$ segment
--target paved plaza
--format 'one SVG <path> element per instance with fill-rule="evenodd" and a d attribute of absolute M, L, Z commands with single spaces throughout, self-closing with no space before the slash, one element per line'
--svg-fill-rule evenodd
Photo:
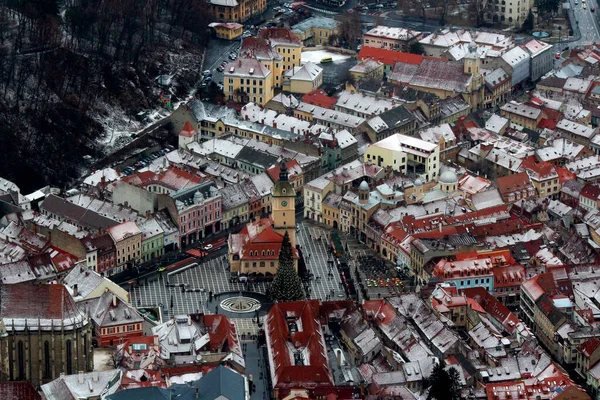
<path fill-rule="evenodd" d="M 130 291 L 131 303 L 138 307 L 154 307 L 162 304 L 163 316 L 193 313 L 199 311 L 209 313 L 215 313 L 213 304 L 220 302 L 218 298 L 208 305 L 209 292 L 213 291 L 213 294 L 244 291 L 264 293 L 266 288 L 266 283 L 241 283 L 236 281 L 230 282 L 230 275 L 227 264 L 223 257 L 198 262 L 198 265 L 180 272 L 171 273 L 168 278 L 169 286 L 167 286 L 167 274 L 160 275 L 157 280 L 147 283 L 142 286 L 135 287 Z M 182 292 L 180 285 L 186 284 L 186 291 Z M 189 291 L 198 289 L 201 291 Z"/>
<path fill-rule="evenodd" d="M 309 285 L 311 289 L 309 296 L 311 298 L 325 300 L 328 295 L 333 300 L 346 299 L 346 294 L 341 284 L 341 280 L 336 268 L 330 270 L 328 262 L 334 260 L 333 256 L 328 250 L 328 246 L 330 242 L 330 235 L 331 231 L 318 226 L 302 222 L 298 224 L 300 228 L 297 234 L 297 241 L 303 252 L 308 269 L 314 276 Z M 331 276 L 327 275 L 331 272 Z M 321 238 L 321 240 L 316 239 Z"/>

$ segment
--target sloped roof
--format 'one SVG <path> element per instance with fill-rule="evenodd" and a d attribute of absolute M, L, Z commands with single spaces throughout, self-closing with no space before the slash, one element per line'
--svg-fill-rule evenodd
<path fill-rule="evenodd" d="M 503 177 L 497 179 L 498 188 L 502 194 L 504 194 L 519 190 L 528 189 L 526 188 L 532 187 L 531 180 L 526 172 L 522 172 L 516 174 L 510 175 Z"/>
<path fill-rule="evenodd" d="M 0 399 L 7 400 L 41 400 L 41 396 L 36 390 L 31 383 L 27 382 L 0 382 Z M 67 397 L 65 400 L 69 400 Z"/>
<path fill-rule="evenodd" d="M 425 56 L 391 50 L 375 48 L 373 47 L 363 46 L 357 56 L 357 60 L 372 59 L 391 66 L 398 62 L 418 65 L 426 58 Z"/>

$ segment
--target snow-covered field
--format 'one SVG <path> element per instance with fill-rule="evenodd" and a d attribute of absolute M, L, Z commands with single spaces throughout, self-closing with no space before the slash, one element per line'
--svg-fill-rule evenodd
<path fill-rule="evenodd" d="M 339 61 L 343 61 L 351 58 L 351 56 L 342 54 L 335 52 L 327 50 L 315 50 L 313 51 L 308 51 L 302 52 L 301 57 L 301 62 L 304 63 L 308 62 L 319 63 L 323 58 L 327 57 L 331 57 L 334 62 Z"/>

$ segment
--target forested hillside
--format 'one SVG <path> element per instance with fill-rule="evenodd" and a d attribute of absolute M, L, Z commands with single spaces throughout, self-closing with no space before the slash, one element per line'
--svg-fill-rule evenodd
<path fill-rule="evenodd" d="M 166 91 L 157 84 L 156 77 L 165 74 L 173 77 L 173 92 L 180 97 L 187 95 L 198 77 L 202 52 L 208 40 L 207 28 L 208 18 L 204 0 L 0 0 L 0 176 L 13 180 L 26 192 L 43 184 L 63 185 L 76 175 L 84 154 L 97 157 L 108 150 L 109 130 L 123 129 L 134 121 L 138 112 L 158 108 L 160 103 L 159 93 Z"/>

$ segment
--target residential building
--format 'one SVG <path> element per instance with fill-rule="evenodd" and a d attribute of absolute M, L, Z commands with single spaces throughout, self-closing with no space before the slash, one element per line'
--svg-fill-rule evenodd
<path fill-rule="evenodd" d="M 536 190 L 527 172 L 523 172 L 497 178 L 498 189 L 505 203 L 514 203 L 521 200 L 536 197 Z"/>
<path fill-rule="evenodd" d="M 384 98 L 366 95 L 360 92 L 355 92 L 344 90 L 338 96 L 334 106 L 335 110 L 366 119 L 371 117 L 374 115 L 379 115 L 387 111 L 400 105 L 397 101 Z"/>
<path fill-rule="evenodd" d="M 308 62 L 303 65 L 298 67 L 294 66 L 283 75 L 283 90 L 293 93 L 303 94 L 307 94 L 320 87 L 323 82 L 323 69 L 314 63 Z"/>
<path fill-rule="evenodd" d="M 381 80 L 384 75 L 384 64 L 378 61 L 371 59 L 365 59 L 353 67 L 349 69 L 349 72 L 355 81 L 375 79 L 373 80 Z"/>
<path fill-rule="evenodd" d="M 208 24 L 209 28 L 213 28 L 218 39 L 233 40 L 241 36 L 243 32 L 244 26 L 241 24 L 234 22 L 230 22 L 226 23 L 214 23 Z"/>
<path fill-rule="evenodd" d="M 543 116 L 542 110 L 515 101 L 511 101 L 503 105 L 500 109 L 500 114 L 515 123 L 531 130 L 535 131 Z"/>
<path fill-rule="evenodd" d="M 67 200 L 50 193 L 40 205 L 40 212 L 44 215 L 49 216 L 59 221 L 69 222 L 79 228 L 97 232 L 119 224 L 119 222 L 103 216 L 96 212 L 86 209 L 86 208 L 72 203 Z"/>
<path fill-rule="evenodd" d="M 530 65 L 530 79 L 535 82 L 552 70 L 554 66 L 555 58 L 554 60 L 555 51 L 554 46 L 548 43 L 533 39 L 525 44 L 524 47 L 529 53 L 531 58 Z"/>
<path fill-rule="evenodd" d="M 586 147 L 590 146 L 590 142 L 591 140 L 597 132 L 597 128 L 593 128 L 589 126 L 575 122 L 565 119 L 561 119 L 556 126 L 556 130 L 562 134 L 563 138 L 570 140 L 573 142 L 580 144 Z"/>
<path fill-rule="evenodd" d="M 265 322 L 265 331 L 269 371 L 271 378 L 274 399 L 286 399 L 292 389 L 309 387 L 314 388 L 334 386 L 334 380 L 327 355 L 327 350 L 320 319 L 320 306 L 318 300 L 286 302 L 275 303 L 267 315 Z M 288 337 L 295 343 L 295 348 L 288 346 Z"/>
<path fill-rule="evenodd" d="M 115 245 L 116 251 L 116 262 L 117 266 L 115 270 L 111 271 L 113 273 L 121 272 L 125 268 L 127 264 L 132 265 L 141 261 L 141 232 L 135 222 L 129 221 L 115 226 L 108 229 L 108 232 Z"/>
<path fill-rule="evenodd" d="M 133 307 L 128 304 L 118 296 L 107 289 L 101 296 L 83 301 L 78 304 L 81 310 L 89 314 L 92 318 L 94 329 L 94 337 L 96 341 L 96 345 L 103 346 L 112 346 L 124 343 L 129 338 L 143 335 L 143 326 L 144 320 Z"/>
<path fill-rule="evenodd" d="M 421 39 L 421 32 L 411 30 L 403 28 L 399 28 L 384 26 L 380 25 L 367 31 L 363 36 L 363 46 L 406 52 L 409 52 L 411 45 Z"/>
<path fill-rule="evenodd" d="M 511 75 L 511 85 L 514 87 L 530 78 L 530 69 L 531 59 L 529 53 L 520 47 L 516 46 L 501 56 L 501 65 L 505 71 Z"/>
<path fill-rule="evenodd" d="M 499 22 L 504 25 L 515 27 L 519 27 L 523 24 L 535 2 L 528 0 L 518 1 L 515 3 L 510 1 L 507 3 L 493 3 L 496 5 L 489 5 L 492 9 L 491 12 L 486 12 L 485 15 L 488 22 L 498 23 Z"/>
<path fill-rule="evenodd" d="M 563 301 L 564 297 L 560 292 L 557 287 L 552 273 L 549 272 L 536 275 L 522 284 L 521 290 L 520 305 L 521 310 L 520 317 L 532 330 L 538 340 L 542 342 L 554 356 L 560 357 L 559 346 L 558 342 L 555 340 L 555 336 L 561 326 L 567 322 L 567 317 L 559 308 L 563 308 L 563 303 L 570 303 L 568 297 Z"/>
<path fill-rule="evenodd" d="M 451 48 L 457 45 L 474 43 L 477 46 L 487 46 L 496 51 L 503 53 L 514 46 L 514 39 L 512 36 L 494 32 L 476 31 L 461 29 L 444 29 L 440 32 L 433 32 L 419 41 L 423 46 L 426 54 L 430 56 L 440 57 Z"/>
<path fill-rule="evenodd" d="M 74 374 L 80 371 L 88 372 L 93 371 L 92 323 L 77 306 L 66 288 L 61 284 L 46 284 L 20 283 L 0 285 L 0 298 L 2 305 L 0 317 L 6 333 L 0 337 L 0 372 L 3 380 L 28 381 L 37 386 L 57 378 L 62 374 Z"/>
<path fill-rule="evenodd" d="M 262 14 L 265 10 L 267 4 L 266 0 L 242 0 L 238 1 L 216 0 L 210 0 L 208 3 L 208 10 L 213 19 L 219 22 L 240 22 L 245 21 L 256 15 Z"/>
<path fill-rule="evenodd" d="M 333 18 L 323 17 L 311 17 L 291 27 L 291 31 L 303 42 L 304 46 L 319 45 L 323 45 L 328 44 L 331 36 L 338 33 L 339 22 Z"/>
<path fill-rule="evenodd" d="M 167 321 L 152 328 L 152 334 L 159 337 L 160 353 L 160 358 L 174 365 L 186 364 L 197 358 L 205 363 L 228 365 L 242 374 L 245 370 L 245 364 L 240 341 L 235 326 L 229 318 L 220 314 L 209 314 L 195 313 L 188 315 L 177 315 Z"/>
<path fill-rule="evenodd" d="M 484 77 L 485 84 L 484 105 L 485 108 L 493 108 L 505 103 L 508 95 L 510 94 L 512 85 L 510 75 L 505 72 L 503 68 L 497 68 Z"/>
<path fill-rule="evenodd" d="M 226 186 L 219 191 L 222 201 L 222 211 L 221 226 L 226 229 L 234 227 L 249 220 L 248 197 L 240 185 L 229 185 L 231 186 Z"/>
<path fill-rule="evenodd" d="M 159 387 L 153 382 L 149 385 L 142 386 L 136 382 L 134 388 L 120 391 L 106 397 L 107 400 L 129 400 L 133 398 L 153 400 L 175 398 L 182 400 L 247 400 L 250 396 L 249 388 L 250 384 L 244 375 L 224 366 L 217 366 L 217 367 L 202 375 L 200 379 L 192 382 L 182 383 L 173 383 L 167 388 Z"/>
<path fill-rule="evenodd" d="M 141 259 L 145 262 L 155 258 L 160 258 L 164 253 L 164 232 L 158 222 L 155 218 L 149 218 L 147 219 L 140 219 L 137 224 L 142 234 L 142 242 Z"/>
<path fill-rule="evenodd" d="M 405 63 L 419 66 L 425 57 L 423 56 L 406 52 L 401 52 L 393 50 L 378 48 L 367 46 L 363 46 L 360 50 L 357 56 L 357 60 L 364 61 L 362 60 L 371 59 L 380 62 L 384 64 L 384 72 L 388 77 L 396 63 Z"/>
<path fill-rule="evenodd" d="M 581 190 L 579 194 L 578 201 L 578 207 L 583 210 L 584 214 L 598 209 L 600 201 L 600 185 L 590 183 L 586 183 Z"/>
<path fill-rule="evenodd" d="M 76 374 L 67 375 L 63 375 L 52 381 L 41 386 L 41 390 L 44 395 L 45 400 L 62 400 L 67 399 L 90 400 L 98 400 L 114 393 L 118 391 L 122 380 L 123 372 L 118 369 L 102 370 L 103 371 L 86 372 L 80 371 Z"/>
<path fill-rule="evenodd" d="M 380 167 L 390 167 L 394 170 L 404 174 L 408 174 L 412 173 L 424 177 L 426 181 L 437 180 L 439 175 L 440 157 L 439 145 L 401 134 L 395 134 L 370 145 L 364 156 L 365 162 L 371 162 Z"/>
<path fill-rule="evenodd" d="M 222 228 L 224 221 L 222 221 L 225 206 L 225 202 L 212 181 L 208 181 L 197 185 L 182 189 L 168 196 L 161 196 L 159 199 L 159 209 L 166 208 L 172 220 L 176 221 L 179 229 L 178 235 L 180 240 L 179 246 L 185 246 L 193 242 L 201 240 L 206 236 L 213 233 L 219 232 Z"/>
<path fill-rule="evenodd" d="M 537 192 L 539 198 L 544 198 L 549 197 L 554 199 L 559 197 L 561 186 L 559 179 L 559 175 L 555 166 L 547 162 L 538 162 L 530 158 L 525 160 L 521 165 L 525 170 L 529 176 L 531 181 Z"/>
<path fill-rule="evenodd" d="M 416 128 L 416 120 L 413 114 L 408 111 L 404 106 L 397 106 L 369 119 L 362 125 L 372 143 L 378 142 L 393 135 L 401 134 L 404 135 L 412 135 Z"/>
<path fill-rule="evenodd" d="M 92 270 L 80 265 L 71 270 L 63 279 L 62 282 L 70 293 L 76 303 L 87 300 L 95 299 L 104 295 L 107 291 L 117 295 L 121 299 L 127 302 L 129 301 L 129 295 L 128 291 L 124 289 L 109 279 Z"/>
<path fill-rule="evenodd" d="M 84 239 L 83 244 L 87 251 L 86 257 L 87 267 L 100 274 L 104 274 L 109 275 L 116 270 L 117 264 L 117 254 L 114 242 L 109 234 L 107 233 L 101 235 Z"/>
<path fill-rule="evenodd" d="M 240 58 L 228 64 L 224 72 L 224 93 L 226 98 L 241 103 L 247 103 L 251 101 L 260 105 L 264 105 L 274 97 L 271 73 L 258 59 L 244 58 Z"/>
<path fill-rule="evenodd" d="M 431 127 L 424 130 L 420 130 L 418 134 L 422 140 L 431 143 L 438 144 L 440 153 L 441 160 L 455 160 L 459 150 L 458 141 L 449 123 L 445 123 L 438 126 Z"/>
<path fill-rule="evenodd" d="M 449 98 L 460 97 L 473 109 L 478 109 L 483 105 L 484 95 L 483 75 L 481 71 L 481 61 L 474 47 L 470 53 L 461 61 L 450 61 L 434 58 L 423 58 L 420 63 L 416 64 L 401 62 L 396 63 L 393 70 L 389 75 L 389 81 L 397 85 L 406 86 L 420 92 L 431 93 L 443 100 Z"/>
<path fill-rule="evenodd" d="M 489 292 L 494 292 L 493 266 L 491 258 L 467 260 L 454 260 L 454 261 L 443 259 L 438 262 L 434 267 L 432 276 L 439 279 L 453 284 L 458 290 L 476 287 L 483 287 Z"/>

